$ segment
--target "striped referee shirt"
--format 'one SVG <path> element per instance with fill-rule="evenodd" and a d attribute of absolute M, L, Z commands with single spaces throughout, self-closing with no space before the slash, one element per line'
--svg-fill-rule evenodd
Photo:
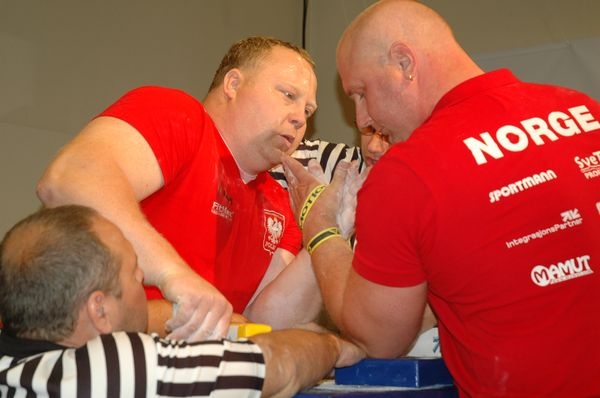
<path fill-rule="evenodd" d="M 120 332 L 100 336 L 89 341 L 84 346 L 77 348 L 68 348 L 46 341 L 19 339 L 2 332 L 0 336 L 0 396 L 4 398 L 37 396 L 42 397 L 198 397 L 260 397 L 265 374 L 265 367 L 262 352 L 257 345 L 249 341 L 232 342 L 227 340 L 191 343 L 161 339 L 156 335 Z"/>
<path fill-rule="evenodd" d="M 310 159 L 316 159 L 319 163 L 324 172 L 326 181 L 330 182 L 334 171 L 340 161 L 349 161 L 357 160 L 360 162 L 359 169 L 361 172 L 364 166 L 359 147 L 351 147 L 343 143 L 333 143 L 318 139 L 314 140 L 303 140 L 298 147 L 290 156 L 297 160 L 306 167 Z M 271 175 L 287 190 L 287 182 L 284 175 L 283 167 L 280 165 L 270 170 Z"/>

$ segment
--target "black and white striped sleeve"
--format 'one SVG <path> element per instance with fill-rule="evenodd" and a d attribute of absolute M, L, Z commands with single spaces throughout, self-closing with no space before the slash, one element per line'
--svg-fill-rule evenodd
<path fill-rule="evenodd" d="M 330 182 L 335 169 L 341 160 L 349 162 L 355 160 L 362 162 L 360 147 L 351 147 L 343 143 L 333 143 L 317 139 L 315 140 L 303 140 L 295 151 L 290 155 L 306 167 L 310 159 L 316 159 L 323 169 L 326 181 Z M 283 167 L 279 165 L 270 171 L 271 175 L 284 187 L 287 188 L 287 183 L 283 171 Z"/>
<path fill-rule="evenodd" d="M 189 344 L 184 342 L 167 342 L 163 340 L 158 342 L 157 394 L 161 396 L 223 396 L 226 392 L 227 396 L 244 397 L 260 397 L 265 375 L 265 368 L 263 356 L 258 346 L 250 341 L 238 341 L 234 342 L 226 340 L 194 343 Z"/>
<path fill-rule="evenodd" d="M 145 334 L 118 332 L 94 338 L 80 348 L 57 348 L 19 360 L 3 355 L 0 359 L 0 396 L 17 396 L 82 397 L 154 397 L 211 396 L 260 397 L 265 375 L 265 366 L 261 348 L 249 341 L 217 341 L 196 343 L 174 342 Z"/>

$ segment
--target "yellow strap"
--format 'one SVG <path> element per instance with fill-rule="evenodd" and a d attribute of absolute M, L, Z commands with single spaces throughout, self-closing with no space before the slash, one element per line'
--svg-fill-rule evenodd
<path fill-rule="evenodd" d="M 321 231 L 314 236 L 308 243 L 306 249 L 311 255 L 321 244 L 330 239 L 337 236 L 342 237 L 337 227 L 331 227 Z"/>
<path fill-rule="evenodd" d="M 305 201 L 299 215 L 298 226 L 302 229 L 305 220 L 310 210 L 318 198 L 325 188 L 325 185 L 322 184 L 315 187 L 308 196 Z"/>

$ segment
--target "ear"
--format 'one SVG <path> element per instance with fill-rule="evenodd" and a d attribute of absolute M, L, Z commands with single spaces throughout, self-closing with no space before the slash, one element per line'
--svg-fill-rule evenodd
<path fill-rule="evenodd" d="M 416 69 L 415 59 L 414 55 L 412 51 L 408 46 L 403 43 L 399 42 L 393 42 L 390 48 L 390 52 L 389 56 L 392 64 L 397 65 L 403 72 L 406 79 L 412 80 L 415 75 Z"/>
<path fill-rule="evenodd" d="M 224 78 L 223 85 L 223 90 L 227 98 L 233 98 L 237 95 L 237 91 L 241 84 L 243 79 L 243 74 L 238 68 L 234 68 L 227 72 Z"/>
<path fill-rule="evenodd" d="M 107 297 L 105 293 L 101 291 L 94 291 L 89 296 L 86 303 L 86 312 L 91 324 L 98 333 L 103 334 L 109 333 L 113 331 L 108 312 L 108 308 Z"/>

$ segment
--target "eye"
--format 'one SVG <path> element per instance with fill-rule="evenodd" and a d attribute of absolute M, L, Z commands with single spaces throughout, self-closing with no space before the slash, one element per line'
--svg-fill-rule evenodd
<path fill-rule="evenodd" d="M 379 133 L 371 123 L 368 124 L 363 126 L 359 126 L 356 119 L 354 119 L 354 123 L 361 135 L 366 136 L 371 136 L 376 134 L 381 137 L 382 137 L 381 133 Z"/>
<path fill-rule="evenodd" d="M 305 114 L 306 118 L 309 118 L 314 113 L 314 109 L 310 108 L 305 108 Z"/>
<path fill-rule="evenodd" d="M 360 132 L 361 135 L 370 136 L 376 133 L 376 131 L 371 125 L 367 125 L 367 126 L 359 128 Z"/>
<path fill-rule="evenodd" d="M 284 91 L 283 93 L 285 97 L 291 100 L 294 100 L 295 98 L 295 94 L 292 93 L 288 91 Z"/>

